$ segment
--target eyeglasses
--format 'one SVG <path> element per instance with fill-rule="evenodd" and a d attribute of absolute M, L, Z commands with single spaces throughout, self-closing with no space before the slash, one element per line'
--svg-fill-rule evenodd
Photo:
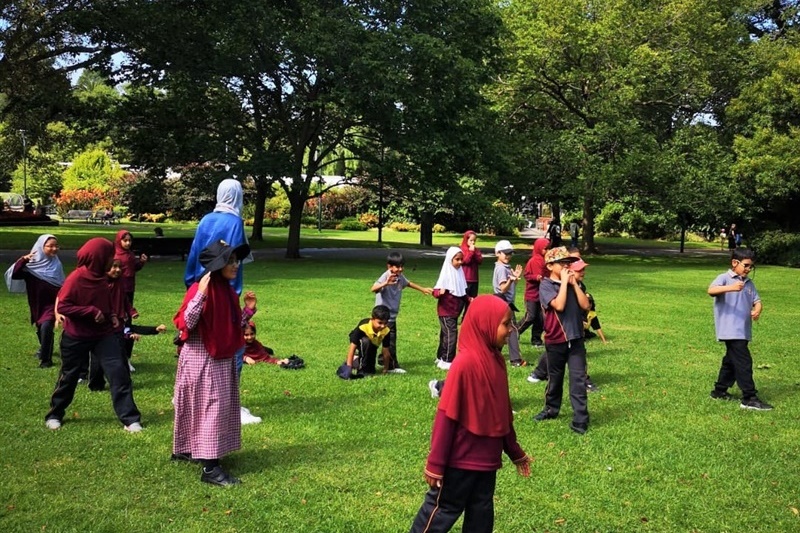
<path fill-rule="evenodd" d="M 240 260 L 234 256 L 228 261 L 227 265 L 234 266 L 239 266 L 240 264 Z"/>
<path fill-rule="evenodd" d="M 747 263 L 739 262 L 739 265 L 748 270 L 754 270 L 756 267 L 756 265 L 752 263 Z"/>

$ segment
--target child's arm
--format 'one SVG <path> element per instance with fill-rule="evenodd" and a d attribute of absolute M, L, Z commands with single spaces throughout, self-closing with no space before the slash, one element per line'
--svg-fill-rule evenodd
<path fill-rule="evenodd" d="M 242 319 L 241 326 L 244 327 L 250 319 L 254 316 L 257 311 L 256 307 L 257 299 L 255 293 L 252 291 L 247 291 L 244 295 L 243 299 L 244 299 L 245 306 L 242 311 Z"/>
<path fill-rule="evenodd" d="M 744 288 L 745 282 L 741 281 L 737 281 L 730 285 L 713 285 L 708 288 L 708 295 L 713 297 L 728 292 L 740 292 Z"/>
<path fill-rule="evenodd" d="M 567 289 L 569 282 L 570 272 L 564 267 L 561 272 L 561 282 L 557 296 L 550 301 L 549 304 L 555 311 L 561 312 L 565 309 L 567 297 Z"/>
<path fill-rule="evenodd" d="M 754 303 L 753 308 L 751 311 L 751 318 L 754 320 L 758 320 L 760 316 L 762 309 L 762 304 L 760 300 L 759 300 Z"/>
<path fill-rule="evenodd" d="M 570 283 L 574 288 L 578 303 L 581 309 L 588 312 L 591 308 L 591 303 L 589 299 L 574 275 L 575 274 L 569 273 L 573 275 L 569 275 Z"/>
<path fill-rule="evenodd" d="M 499 284 L 500 293 L 505 294 L 512 287 L 513 283 L 516 283 L 520 278 L 522 274 L 522 269 L 521 265 L 517 265 L 517 266 L 505 280 Z"/>
<path fill-rule="evenodd" d="M 432 295 L 433 293 L 433 288 L 425 287 L 423 287 L 409 280 L 408 284 L 408 288 L 409 287 L 427 295 Z"/>
<path fill-rule="evenodd" d="M 351 342 L 349 346 L 348 353 L 346 359 L 346 365 L 351 368 L 352 368 L 354 358 L 356 349 L 357 348 L 356 344 Z"/>
<path fill-rule="evenodd" d="M 387 286 L 396 284 L 398 282 L 398 278 L 397 274 L 392 274 L 387 271 L 374 283 L 371 289 L 372 293 L 377 293 L 384 289 Z"/>
<path fill-rule="evenodd" d="M 382 348 L 383 372 L 384 374 L 388 373 L 391 368 L 392 363 L 391 354 L 387 346 Z"/>

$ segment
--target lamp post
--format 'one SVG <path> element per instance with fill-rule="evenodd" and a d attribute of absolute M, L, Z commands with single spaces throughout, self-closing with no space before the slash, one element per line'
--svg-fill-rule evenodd
<path fill-rule="evenodd" d="M 23 146 L 23 197 L 26 198 L 28 197 L 27 192 L 27 156 L 26 131 L 23 129 L 18 130 L 21 137 Z"/>

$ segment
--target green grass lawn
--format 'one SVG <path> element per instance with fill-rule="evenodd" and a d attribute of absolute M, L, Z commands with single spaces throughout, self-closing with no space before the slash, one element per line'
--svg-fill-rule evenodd
<path fill-rule="evenodd" d="M 42 421 L 59 370 L 35 368 L 36 341 L 24 296 L 0 292 L 0 469 L 0 531 L 148 531 L 389 532 L 407 531 L 426 491 L 422 475 L 436 403 L 428 394 L 427 381 L 446 375 L 433 365 L 438 338 L 435 300 L 408 289 L 399 319 L 399 359 L 409 373 L 344 382 L 333 375 L 346 353 L 348 332 L 374 305 L 369 288 L 385 267 L 382 262 L 308 259 L 300 263 L 283 260 L 259 261 L 245 268 L 246 287 L 257 292 L 259 339 L 282 355 L 299 354 L 308 368 L 291 372 L 268 364 L 243 369 L 241 401 L 265 422 L 243 428 L 243 448 L 223 461 L 244 484 L 225 490 L 199 482 L 199 466 L 170 463 L 175 361 L 172 334 L 145 338 L 135 346 L 135 395 L 146 430 L 133 436 L 124 432 L 113 413 L 108 392 L 92 393 L 80 385 L 61 431 L 48 431 Z M 800 312 L 792 289 L 800 283 L 800 271 L 761 266 L 754 277 L 766 307 L 754 330 L 755 379 L 762 399 L 776 405 L 773 412 L 754 412 L 708 398 L 724 348 L 714 341 L 711 300 L 704 292 L 712 278 L 727 267 L 720 259 L 608 257 L 590 257 L 586 283 L 597 299 L 599 316 L 610 344 L 588 341 L 590 374 L 602 391 L 590 395 L 591 430 L 583 437 L 568 430 L 571 411 L 567 398 L 560 418 L 535 425 L 531 419 L 543 406 L 544 385 L 525 382 L 529 369 L 508 369 L 519 441 L 534 460 L 531 479 L 519 478 L 508 461 L 497 476 L 496 532 L 768 532 L 800 530 L 797 455 L 800 438 L 800 370 L 794 357 Z M 143 325 L 169 324 L 182 299 L 182 261 L 155 259 L 138 275 L 136 301 Z M 432 258 L 408 262 L 406 274 L 416 283 L 433 285 L 442 261 Z M 488 259 L 482 268 L 481 292 L 488 291 L 493 264 Z M 539 352 L 523 343 L 523 356 L 535 362 Z"/>

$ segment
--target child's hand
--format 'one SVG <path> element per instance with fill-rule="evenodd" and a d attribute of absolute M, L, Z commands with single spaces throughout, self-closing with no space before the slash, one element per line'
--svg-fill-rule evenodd
<path fill-rule="evenodd" d="M 751 319 L 755 321 L 759 319 L 760 315 L 760 310 L 755 310 L 754 308 L 751 312 Z"/>
<path fill-rule="evenodd" d="M 244 296 L 245 306 L 249 309 L 255 309 L 257 300 L 254 291 L 247 291 Z"/>
<path fill-rule="evenodd" d="M 256 364 L 256 361 L 252 358 L 248 356 L 245 356 L 243 359 L 245 363 L 249 365 L 252 365 Z"/>
<path fill-rule="evenodd" d="M 198 284 L 198 292 L 202 294 L 206 294 L 208 285 L 210 281 L 210 279 L 211 273 L 209 272 L 204 275 L 200 280 Z"/>
<path fill-rule="evenodd" d="M 29 262 L 33 260 L 34 259 L 36 255 L 36 251 L 32 251 L 32 252 L 24 256 L 21 258 Z"/>
<path fill-rule="evenodd" d="M 102 311 L 98 310 L 94 318 L 95 323 L 99 324 L 104 322 L 105 321 L 105 317 Z"/>
<path fill-rule="evenodd" d="M 530 466 L 531 458 L 526 455 L 525 460 L 515 465 L 517 470 L 518 475 L 525 477 L 530 477 Z"/>
<path fill-rule="evenodd" d="M 433 288 L 427 287 L 428 288 L 423 288 L 422 292 L 427 295 L 429 295 L 429 296 L 433 294 Z"/>
<path fill-rule="evenodd" d="M 149 258 L 146 254 L 142 253 L 140 256 L 140 260 L 142 263 L 146 263 L 149 259 Z"/>
<path fill-rule="evenodd" d="M 141 336 L 140 334 L 131 333 L 130 337 L 133 341 L 137 342 L 140 340 Z"/>
<path fill-rule="evenodd" d="M 573 277 L 572 272 L 565 268 L 562 268 L 560 275 L 560 279 L 561 283 L 570 283 L 572 278 L 573 279 L 575 278 Z"/>
<path fill-rule="evenodd" d="M 118 328 L 120 324 L 119 318 L 115 315 L 112 315 L 111 318 L 111 323 L 113 328 Z"/>
<path fill-rule="evenodd" d="M 516 279 L 519 279 L 521 276 L 523 271 L 523 267 L 522 266 L 518 264 L 514 270 L 513 272 Z"/>
<path fill-rule="evenodd" d="M 426 474 L 424 474 L 425 480 L 428 485 L 432 488 L 440 488 L 442 485 L 442 480 L 434 478 Z"/>
<path fill-rule="evenodd" d="M 156 331 L 159 333 L 164 333 L 166 330 L 167 329 L 165 325 L 163 324 L 160 325 L 156 327 Z"/>
<path fill-rule="evenodd" d="M 743 281 L 738 281 L 732 285 L 729 285 L 730 289 L 730 292 L 739 292 L 744 289 L 745 282 Z"/>

